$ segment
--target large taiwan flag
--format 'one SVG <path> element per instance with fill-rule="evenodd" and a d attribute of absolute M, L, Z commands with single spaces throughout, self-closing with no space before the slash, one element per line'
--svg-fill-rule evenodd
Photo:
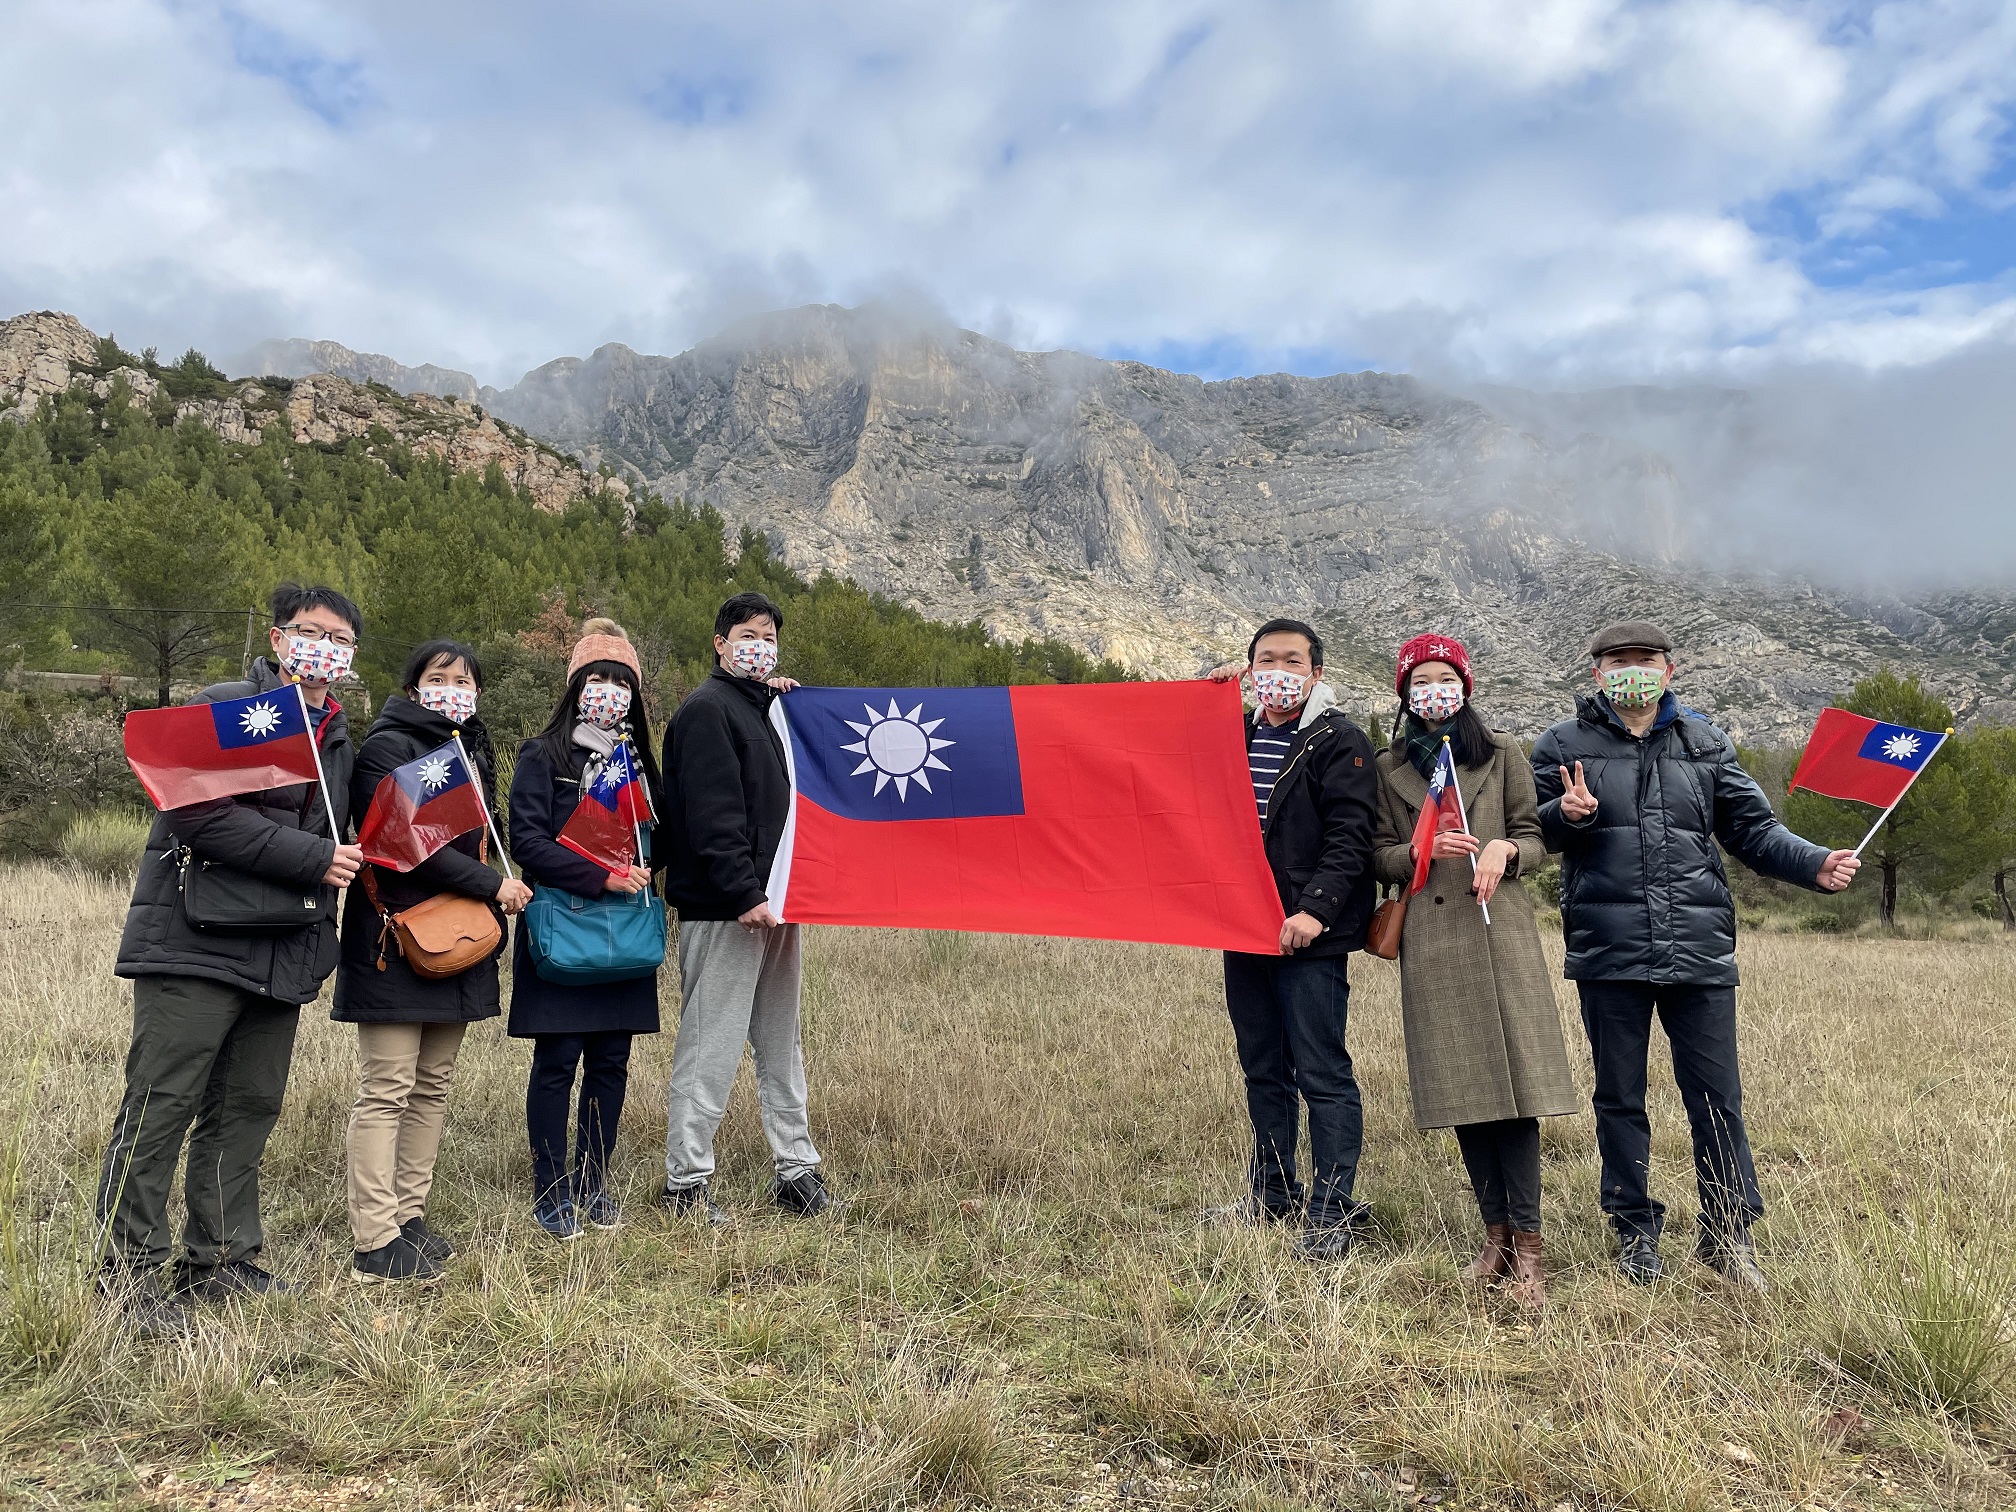
<path fill-rule="evenodd" d="M 787 921 L 1037 934 L 1139 941 L 1277 954 L 1283 912 L 1264 852 L 1243 741 L 1241 701 L 1236 683 L 1179 682 L 983 688 L 798 688 L 774 700 L 771 717 L 784 741 L 794 797 L 768 887 L 772 908 Z"/>
<path fill-rule="evenodd" d="M 126 716 L 123 733 L 124 753 L 139 782 L 159 809 L 172 809 L 243 793 L 321 780 L 303 696 L 297 684 L 243 698 L 133 711 Z"/>

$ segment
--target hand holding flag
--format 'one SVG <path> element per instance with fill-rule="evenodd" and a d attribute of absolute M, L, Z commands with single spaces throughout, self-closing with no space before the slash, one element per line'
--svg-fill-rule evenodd
<path fill-rule="evenodd" d="M 1477 867 L 1476 842 L 1469 834 L 1449 739 L 1445 735 L 1428 783 L 1428 789 L 1412 835 L 1412 845 L 1415 867 L 1408 891 L 1410 896 L 1426 886 L 1439 835 L 1452 833 L 1464 836 L 1470 843 L 1459 848 L 1468 855 L 1474 875 Z M 1487 896 L 1479 891 L 1478 899 L 1486 925 L 1490 922 Z"/>

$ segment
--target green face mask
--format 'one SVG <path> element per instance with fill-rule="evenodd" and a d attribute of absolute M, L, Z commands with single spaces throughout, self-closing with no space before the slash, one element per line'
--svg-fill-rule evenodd
<path fill-rule="evenodd" d="M 1637 710 L 1649 707 L 1657 703 L 1663 693 L 1666 673 L 1662 668 L 1635 666 L 1607 669 L 1602 674 L 1604 689 L 1612 705 L 1619 708 Z"/>

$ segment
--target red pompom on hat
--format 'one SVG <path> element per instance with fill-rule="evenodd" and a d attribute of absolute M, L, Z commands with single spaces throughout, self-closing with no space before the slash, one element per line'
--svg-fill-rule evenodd
<path fill-rule="evenodd" d="M 1403 644 L 1399 654 L 1395 682 L 1396 693 L 1404 699 L 1407 693 L 1408 679 L 1413 669 L 1422 662 L 1439 661 L 1448 664 L 1455 670 L 1461 682 L 1466 699 L 1473 695 L 1472 675 L 1467 652 L 1461 642 L 1450 636 L 1424 633 Z"/>

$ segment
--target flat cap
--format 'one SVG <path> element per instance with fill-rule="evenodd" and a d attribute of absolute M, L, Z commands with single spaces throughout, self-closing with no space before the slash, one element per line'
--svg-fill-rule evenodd
<path fill-rule="evenodd" d="M 1674 648 L 1672 638 L 1655 624 L 1643 620 L 1617 622 L 1598 630 L 1590 639 L 1587 655 L 1593 660 L 1609 653 L 1629 649 L 1649 649 L 1670 655 Z"/>

